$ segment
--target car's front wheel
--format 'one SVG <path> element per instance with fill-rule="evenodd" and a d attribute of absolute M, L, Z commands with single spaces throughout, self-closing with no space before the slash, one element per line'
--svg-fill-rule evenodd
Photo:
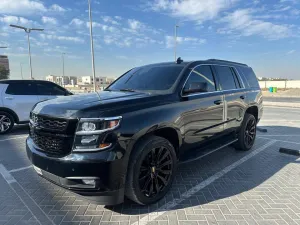
<path fill-rule="evenodd" d="M 177 159 L 174 147 L 172 145 L 169 141 L 161 137 L 151 136 L 142 140 L 133 151 L 128 167 L 128 172 L 126 186 L 126 196 L 130 199 L 142 205 L 146 205 L 154 203 L 164 197 L 171 187 L 175 172 L 177 163 Z"/>
<path fill-rule="evenodd" d="M 0 135 L 3 134 L 7 133 L 13 128 L 14 124 L 14 119 L 10 114 L 6 112 L 0 111 Z"/>

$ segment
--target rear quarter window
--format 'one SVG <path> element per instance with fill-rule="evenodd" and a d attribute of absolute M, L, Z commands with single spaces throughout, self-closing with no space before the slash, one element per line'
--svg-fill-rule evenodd
<path fill-rule="evenodd" d="M 241 72 L 242 74 L 243 75 L 245 80 L 244 82 L 244 84 L 246 80 L 246 82 L 249 86 L 251 88 L 258 88 L 260 87 L 259 84 L 258 80 L 252 68 L 248 67 L 239 67 L 237 68 L 240 74 Z"/>

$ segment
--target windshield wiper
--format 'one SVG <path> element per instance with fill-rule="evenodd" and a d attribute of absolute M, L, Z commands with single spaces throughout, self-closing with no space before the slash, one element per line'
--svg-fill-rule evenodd
<path fill-rule="evenodd" d="M 118 91 L 129 92 L 137 92 L 135 90 L 131 89 L 121 89 Z"/>

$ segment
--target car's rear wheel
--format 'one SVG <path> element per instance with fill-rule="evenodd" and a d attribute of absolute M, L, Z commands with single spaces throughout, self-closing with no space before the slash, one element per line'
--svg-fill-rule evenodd
<path fill-rule="evenodd" d="M 7 133 L 13 128 L 14 124 L 14 119 L 10 114 L 6 112 L 0 111 L 0 135 L 3 134 Z"/>
<path fill-rule="evenodd" d="M 254 144 L 256 137 L 256 132 L 257 126 L 256 128 L 257 122 L 254 116 L 251 114 L 246 113 L 240 129 L 238 135 L 238 140 L 235 144 L 234 146 L 239 150 L 241 150 L 246 151 L 251 149 Z"/>
<path fill-rule="evenodd" d="M 126 187 L 126 196 L 130 199 L 142 205 L 146 205 L 154 203 L 164 197 L 171 187 L 175 172 L 177 163 L 176 154 L 174 148 L 170 142 L 162 137 L 150 136 L 141 141 L 135 148 L 128 167 L 128 171 Z"/>

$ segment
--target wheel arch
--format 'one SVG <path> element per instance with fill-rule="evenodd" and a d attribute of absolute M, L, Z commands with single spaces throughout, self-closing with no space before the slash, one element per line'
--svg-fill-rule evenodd
<path fill-rule="evenodd" d="M 251 114 L 255 117 L 255 118 L 258 123 L 258 106 L 250 106 L 246 111 L 246 113 Z"/>
<path fill-rule="evenodd" d="M 182 138 L 179 129 L 174 127 L 170 125 L 165 125 L 161 126 L 157 125 L 155 125 L 151 127 L 150 128 L 141 130 L 141 131 L 134 135 L 134 137 L 130 147 L 130 154 L 131 156 L 132 152 L 137 144 L 142 140 L 147 137 L 151 135 L 162 137 L 168 140 L 173 146 L 176 152 L 177 158 L 179 158 L 179 150 L 182 144 Z"/>
<path fill-rule="evenodd" d="M 12 115 L 14 119 L 15 123 L 19 123 L 19 118 L 17 114 L 12 110 L 8 108 L 2 107 L 0 107 L 0 111 L 3 111 L 8 113 Z"/>

